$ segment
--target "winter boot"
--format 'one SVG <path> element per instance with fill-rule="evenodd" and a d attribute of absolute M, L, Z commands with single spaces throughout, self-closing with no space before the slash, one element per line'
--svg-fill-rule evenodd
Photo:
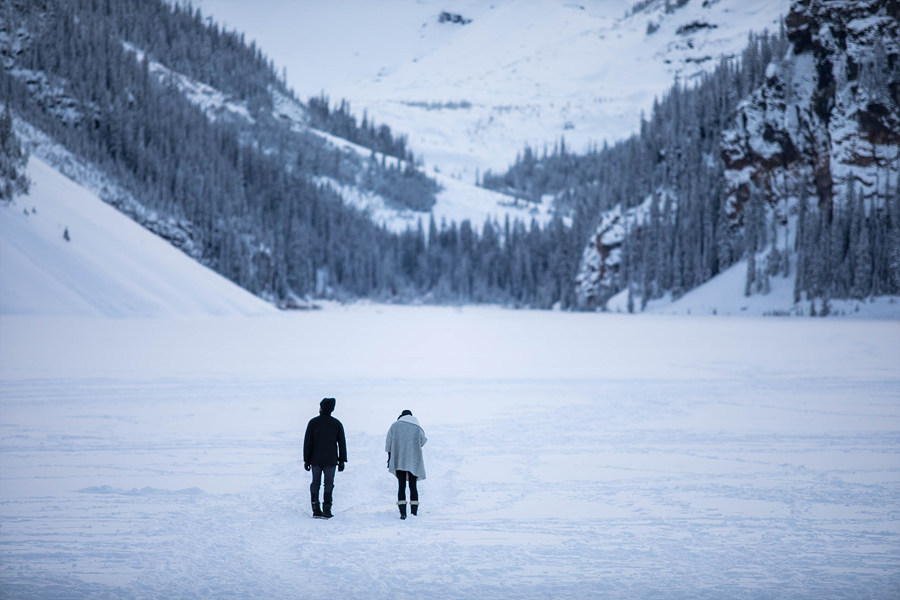
<path fill-rule="evenodd" d="M 317 500 L 311 503 L 312 507 L 312 513 L 313 517 L 318 518 L 324 517 L 321 508 L 320 504 Z"/>
<path fill-rule="evenodd" d="M 333 517 L 333 515 L 331 509 L 332 505 L 329 503 L 327 503 L 323 505 L 323 510 L 322 515 L 325 519 L 329 519 Z"/>
<path fill-rule="evenodd" d="M 419 502 L 417 500 L 414 500 L 410 501 L 410 510 L 411 514 L 415 516 L 417 515 Z"/>
<path fill-rule="evenodd" d="M 407 508 L 406 504 L 407 504 L 405 500 L 401 500 L 403 501 L 398 501 L 398 505 L 400 514 L 400 519 L 404 521 L 407 517 Z"/>

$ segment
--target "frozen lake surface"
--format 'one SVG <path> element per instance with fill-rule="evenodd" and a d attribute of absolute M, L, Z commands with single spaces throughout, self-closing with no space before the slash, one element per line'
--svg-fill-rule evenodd
<path fill-rule="evenodd" d="M 230 318 L 159 318 L 0 317 L 0 596 L 7 598 L 315 598 L 498 598 L 900 598 L 900 324 L 894 321 L 630 316 L 447 308 L 357 306 L 302 313 Z M 303 432 L 323 396 L 333 396 L 347 432 L 350 462 L 336 480 L 334 520 L 309 517 L 308 478 L 299 458 Z M 384 434 L 405 407 L 415 412 L 429 436 L 419 517 L 398 520 L 395 481 L 385 469 Z"/>

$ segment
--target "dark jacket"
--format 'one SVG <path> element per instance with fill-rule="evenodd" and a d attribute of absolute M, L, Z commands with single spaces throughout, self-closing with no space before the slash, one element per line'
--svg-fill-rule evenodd
<path fill-rule="evenodd" d="M 340 421 L 328 414 L 321 414 L 309 421 L 305 435 L 303 455 L 304 462 L 316 466 L 331 466 L 336 465 L 340 462 L 347 462 L 346 440 L 343 427 Z"/>

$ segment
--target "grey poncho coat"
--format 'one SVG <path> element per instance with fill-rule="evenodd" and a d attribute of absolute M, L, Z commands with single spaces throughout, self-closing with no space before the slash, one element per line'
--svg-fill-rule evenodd
<path fill-rule="evenodd" d="M 398 470 L 407 471 L 419 479 L 426 479 L 422 449 L 427 440 L 424 431 L 414 416 L 405 415 L 391 425 L 386 438 L 385 449 L 389 454 L 388 468 L 390 472 L 395 474 Z"/>

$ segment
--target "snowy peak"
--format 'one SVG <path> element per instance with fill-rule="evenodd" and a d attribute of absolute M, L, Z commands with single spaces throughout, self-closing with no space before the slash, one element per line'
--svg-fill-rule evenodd
<path fill-rule="evenodd" d="M 750 31 L 775 30 L 788 8 L 789 0 L 705 0 L 633 2 L 626 0 L 595 2 L 525 2 L 510 0 L 454 2 L 451 6 L 437 0 L 409 2 L 371 2 L 367 0 L 345 0 L 339 12 L 324 4 L 265 0 L 253 3 L 200 0 L 203 10 L 230 27 L 237 27 L 261 44 L 279 67 L 286 67 L 288 83 L 304 98 L 326 90 L 334 97 L 348 98 L 353 107 L 409 136 L 410 145 L 424 160 L 427 168 L 470 182 L 489 169 L 495 172 L 506 169 L 524 147 L 553 146 L 562 136 L 573 151 L 580 152 L 594 144 L 622 139 L 638 130 L 641 112 L 649 113 L 655 97 L 665 91 L 676 78 L 686 82 L 715 67 L 721 57 L 738 56 Z M 439 19 L 443 11 L 460 16 L 467 24 Z"/>

